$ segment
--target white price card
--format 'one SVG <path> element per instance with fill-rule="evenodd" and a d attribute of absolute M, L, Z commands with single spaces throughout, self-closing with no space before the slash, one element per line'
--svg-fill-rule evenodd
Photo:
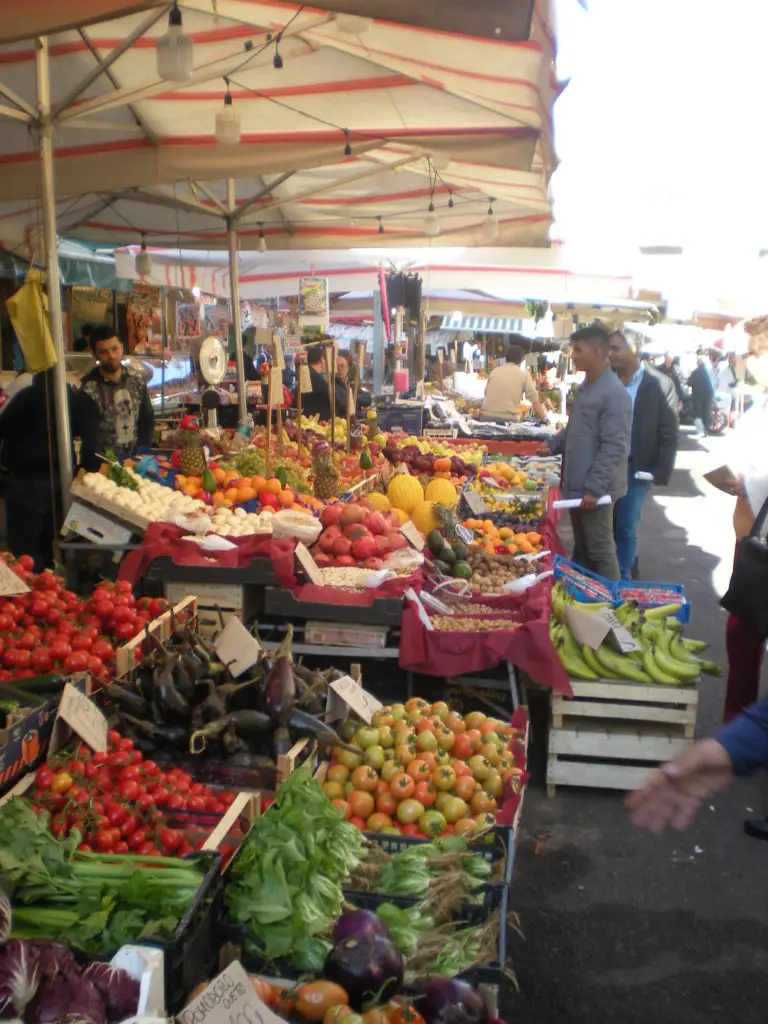
<path fill-rule="evenodd" d="M 313 557 L 307 548 L 302 542 L 298 542 L 295 551 L 296 557 L 312 583 L 320 586 L 324 585 L 324 580 L 321 572 Z"/>
<path fill-rule="evenodd" d="M 28 593 L 30 590 L 29 586 L 4 562 L 0 561 L 0 596 L 11 596 L 23 593 Z"/>
<path fill-rule="evenodd" d="M 252 981 L 240 963 L 235 961 L 222 972 L 190 1003 L 175 1017 L 176 1024 L 285 1024 L 258 996 Z"/>
<path fill-rule="evenodd" d="M 313 389 L 309 367 L 304 363 L 299 364 L 299 387 L 302 394 L 311 393 Z"/>
<path fill-rule="evenodd" d="M 471 544 L 474 539 L 474 533 L 462 524 L 456 524 L 455 528 L 455 532 L 458 538 L 467 545 Z"/>
<path fill-rule="evenodd" d="M 269 373 L 269 392 L 268 401 L 274 406 L 282 405 L 283 395 L 282 371 L 277 367 L 273 367 Z"/>
<path fill-rule="evenodd" d="M 258 662 L 262 653 L 262 648 L 259 642 L 248 630 L 238 618 L 232 615 L 215 642 L 215 648 L 222 663 L 228 667 L 232 675 L 237 678 Z"/>
<path fill-rule="evenodd" d="M 408 521 L 400 527 L 400 532 L 406 539 L 413 548 L 420 552 L 425 548 L 425 542 L 420 532 L 412 522 Z"/>
<path fill-rule="evenodd" d="M 55 750 L 65 742 L 65 727 L 68 727 L 95 752 L 106 752 L 108 727 L 106 718 L 99 708 L 72 684 L 66 683 L 60 701 L 51 741 L 51 748 Z"/>
<path fill-rule="evenodd" d="M 383 704 L 376 698 L 365 690 L 353 679 L 347 675 L 331 683 L 330 688 L 347 706 L 365 722 L 369 724 L 376 711 L 381 710 Z"/>
<path fill-rule="evenodd" d="M 488 512 L 488 506 L 480 494 L 473 491 L 464 491 L 463 497 L 473 515 L 482 515 Z"/>
<path fill-rule="evenodd" d="M 607 639 L 622 653 L 638 650 L 640 646 L 612 611 L 604 609 L 593 612 L 585 612 L 566 605 L 565 613 L 566 623 L 577 641 L 595 650 Z"/>
<path fill-rule="evenodd" d="M 285 367 L 284 352 L 283 354 L 282 341 L 280 335 L 275 333 L 272 337 L 272 342 L 274 353 L 274 365 L 282 371 Z"/>

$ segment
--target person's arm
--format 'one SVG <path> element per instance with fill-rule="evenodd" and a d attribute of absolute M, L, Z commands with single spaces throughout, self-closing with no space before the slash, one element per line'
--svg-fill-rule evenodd
<path fill-rule="evenodd" d="M 557 432 L 553 437 L 549 438 L 547 442 L 549 446 L 550 453 L 554 455 L 560 454 L 564 451 L 568 428 L 567 423 L 564 428 Z"/>
<path fill-rule="evenodd" d="M 151 446 L 153 442 L 154 438 L 155 417 L 147 387 L 143 385 L 137 425 L 137 446 Z"/>
<path fill-rule="evenodd" d="M 659 401 L 657 459 L 656 464 L 651 471 L 656 483 L 664 485 L 668 483 L 674 469 L 677 451 L 678 420 L 667 401 Z"/>
<path fill-rule="evenodd" d="M 610 494 L 616 479 L 616 470 L 620 462 L 625 459 L 628 451 L 631 407 L 630 399 L 624 388 L 608 395 L 599 414 L 598 427 L 598 451 L 584 482 L 584 491 L 598 498 L 606 494 Z"/>
<path fill-rule="evenodd" d="M 81 441 L 79 463 L 87 472 L 98 472 L 102 461 L 96 455 L 97 442 L 101 416 L 99 408 L 90 396 L 83 391 L 77 390 L 71 394 L 72 424 L 72 432 L 74 436 L 79 436 Z"/>
<path fill-rule="evenodd" d="M 734 774 L 738 776 L 748 776 L 755 773 L 758 769 L 768 767 L 768 700 L 763 700 L 747 709 L 718 731 L 714 739 L 726 750 L 730 759 Z"/>
<path fill-rule="evenodd" d="M 524 388 L 525 397 L 531 403 L 533 410 L 541 422 L 547 422 L 547 412 L 543 405 L 539 399 L 537 390 L 530 374 L 526 371 L 525 376 L 526 378 Z"/>

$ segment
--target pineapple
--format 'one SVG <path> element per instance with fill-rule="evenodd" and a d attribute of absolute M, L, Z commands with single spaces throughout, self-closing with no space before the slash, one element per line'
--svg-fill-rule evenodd
<path fill-rule="evenodd" d="M 179 470 L 183 475 L 197 477 L 204 473 L 207 466 L 201 436 L 198 429 L 183 428 L 179 431 L 178 438 L 181 450 L 179 461 Z"/>
<path fill-rule="evenodd" d="M 336 497 L 339 492 L 339 473 L 332 461 L 332 454 L 329 447 L 321 443 L 316 446 L 313 455 L 312 468 L 314 493 L 317 498 L 328 499 Z"/>

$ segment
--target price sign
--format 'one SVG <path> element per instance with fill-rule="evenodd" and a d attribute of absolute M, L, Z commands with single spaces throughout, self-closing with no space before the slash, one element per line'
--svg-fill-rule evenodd
<path fill-rule="evenodd" d="M 427 630 L 434 631 L 434 626 L 429 617 L 420 598 L 412 588 L 408 588 L 405 592 L 404 596 L 415 605 L 420 620 Z"/>
<path fill-rule="evenodd" d="M 463 497 L 473 515 L 482 515 L 488 512 L 488 508 L 483 498 L 479 493 L 472 491 L 465 491 Z"/>
<path fill-rule="evenodd" d="M 0 562 L 0 596 L 11 596 L 23 593 L 28 593 L 30 590 L 29 586 L 8 566 L 4 562 Z"/>
<path fill-rule="evenodd" d="M 64 741 L 64 726 L 67 726 L 95 752 L 107 752 L 107 720 L 98 707 L 75 687 L 68 683 L 64 688 L 60 702 L 51 740 L 51 749 L 57 749 Z"/>
<path fill-rule="evenodd" d="M 272 339 L 272 344 L 274 352 L 274 366 L 282 371 L 285 367 L 285 362 L 281 338 L 279 334 L 273 334 Z"/>
<path fill-rule="evenodd" d="M 467 545 L 471 544 L 474 538 L 474 533 L 462 524 L 457 524 L 455 527 L 455 532 L 458 538 Z"/>
<path fill-rule="evenodd" d="M 283 396 L 282 371 L 279 367 L 274 367 L 270 370 L 269 377 L 269 402 L 274 406 L 282 405 Z"/>
<path fill-rule="evenodd" d="M 443 365 L 444 359 L 444 352 L 442 348 L 443 347 L 439 348 L 438 348 L 437 352 L 438 362 Z"/>
<path fill-rule="evenodd" d="M 324 580 L 321 572 L 310 552 L 303 543 L 298 542 L 295 551 L 296 557 L 312 583 L 320 586 L 324 585 Z"/>
<path fill-rule="evenodd" d="M 222 663 L 228 667 L 232 675 L 237 678 L 258 662 L 261 655 L 262 649 L 258 640 L 250 634 L 248 630 L 238 618 L 232 616 L 215 642 L 215 648 Z"/>
<path fill-rule="evenodd" d="M 305 363 L 299 364 L 299 386 L 302 394 L 311 393 L 313 389 L 309 367 Z"/>
<path fill-rule="evenodd" d="M 376 698 L 365 690 L 353 679 L 347 675 L 331 683 L 330 688 L 355 714 L 368 724 L 370 724 L 374 713 L 382 708 L 383 704 Z"/>
<path fill-rule="evenodd" d="M 190 1003 L 175 1018 L 176 1024 L 285 1024 L 282 1020 L 260 1000 L 256 993 L 253 983 L 240 963 L 235 961 L 220 974 Z"/>
<path fill-rule="evenodd" d="M 412 547 L 420 552 L 424 550 L 425 543 L 424 539 L 419 531 L 411 521 L 405 523 L 400 527 L 400 531 Z"/>

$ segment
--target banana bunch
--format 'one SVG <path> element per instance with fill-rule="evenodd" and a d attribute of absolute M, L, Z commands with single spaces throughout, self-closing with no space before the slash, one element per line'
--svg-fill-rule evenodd
<path fill-rule="evenodd" d="M 594 681 L 600 679 L 632 681 L 648 684 L 677 685 L 694 682 L 703 673 L 718 676 L 722 674 L 719 665 L 696 656 L 708 647 L 708 643 L 682 637 L 682 623 L 674 617 L 680 609 L 680 604 L 671 604 L 643 610 L 633 601 L 611 610 L 639 645 L 636 651 L 620 653 L 607 643 L 594 650 L 576 640 L 565 622 L 564 611 L 567 604 L 587 613 L 611 607 L 609 603 L 587 603 L 575 601 L 559 583 L 552 590 L 553 615 L 550 621 L 550 637 L 565 670 L 573 678 Z"/>

